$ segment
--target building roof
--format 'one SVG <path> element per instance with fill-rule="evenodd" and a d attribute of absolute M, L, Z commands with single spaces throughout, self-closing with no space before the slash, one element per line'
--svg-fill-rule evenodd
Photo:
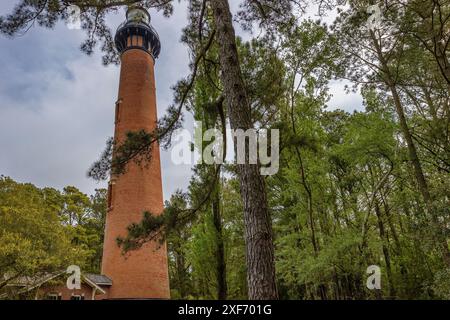
<path fill-rule="evenodd" d="M 112 280 L 108 277 L 104 275 L 96 274 L 84 274 L 85 277 L 91 281 L 98 285 L 109 286 L 113 285 L 112 284 Z"/>
<path fill-rule="evenodd" d="M 53 273 L 48 273 L 41 275 L 33 277 L 25 276 L 19 277 L 8 283 L 7 286 L 16 287 L 22 287 L 21 292 L 26 292 L 31 290 L 44 284 L 45 283 L 66 273 L 65 271 L 60 271 Z M 103 294 L 106 292 L 101 286 L 112 286 L 112 280 L 108 277 L 104 275 L 94 274 L 89 274 L 83 273 L 82 276 L 83 281 L 93 288 Z M 6 293 L 0 295 L 0 299 L 5 297 Z"/>

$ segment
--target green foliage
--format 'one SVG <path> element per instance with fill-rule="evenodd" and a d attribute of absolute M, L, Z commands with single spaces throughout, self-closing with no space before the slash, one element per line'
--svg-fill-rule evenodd
<path fill-rule="evenodd" d="M 432 289 L 439 298 L 447 300 L 450 300 L 450 269 L 444 269 L 436 273 L 434 282 L 432 286 Z"/>
<path fill-rule="evenodd" d="M 306 20 L 294 27 L 280 28 L 281 37 L 275 42 L 270 42 L 270 35 L 261 42 L 254 39 L 246 44 L 237 38 L 244 77 L 252 107 L 253 119 L 259 126 L 281 128 L 282 146 L 279 173 L 266 179 L 275 235 L 275 247 L 278 287 L 282 299 L 415 299 L 448 298 L 448 267 L 443 259 L 442 250 L 434 235 L 442 231 L 449 239 L 448 220 L 448 138 L 448 89 L 427 52 L 411 38 L 403 37 L 386 44 L 398 45 L 389 53 L 386 71 L 376 69 L 382 67 L 365 26 L 368 17 L 364 5 L 352 2 L 349 10 L 341 12 L 336 24 L 331 30 L 317 22 Z M 192 290 L 184 290 L 184 296 L 192 298 L 214 298 L 215 281 L 214 236 L 210 212 L 203 210 L 183 231 L 183 251 L 187 267 L 185 278 Z M 239 196 L 230 202 L 230 186 L 237 192 L 235 171 L 232 166 L 227 166 L 230 175 L 219 194 L 223 202 L 224 236 L 227 249 L 227 282 L 230 297 L 245 297 L 245 269 L 243 251 L 243 229 Z M 353 80 L 364 99 L 365 111 L 350 113 L 340 110 L 327 111 L 328 86 L 332 77 L 343 77 Z M 216 73 L 212 69 L 202 69 L 190 106 L 197 120 L 216 119 L 212 102 L 219 96 L 220 84 Z M 399 113 L 388 84 L 386 74 L 395 74 L 400 103 L 413 136 L 420 163 L 434 197 L 431 213 L 418 186 L 417 176 L 412 168 L 408 143 L 404 139 L 405 129 L 399 121 Z M 382 290 L 376 292 L 366 289 L 367 267 L 374 264 L 382 269 Z M 204 191 L 194 179 L 191 185 L 191 196 Z M 387 12 L 391 25 L 399 22 L 400 16 Z M 216 52 L 212 51 L 210 60 L 214 61 Z M 174 268 L 170 278 L 178 277 Z M 171 235 L 170 241 L 176 241 L 177 235 Z M 440 221 L 436 226 L 433 215 Z"/>
<path fill-rule="evenodd" d="M 407 1 L 382 7 L 383 20 L 379 27 L 369 29 L 367 8 L 373 1 L 348 1 L 346 7 L 339 7 L 336 20 L 330 28 L 319 21 L 297 18 L 294 9 L 304 12 L 311 3 L 319 4 L 320 15 L 337 6 L 341 1 L 245 1 L 235 17 L 245 30 L 259 31 L 249 42 L 236 38 L 242 80 L 251 109 L 251 120 L 256 128 L 279 128 L 281 132 L 280 172 L 265 179 L 274 233 L 278 288 L 283 299 L 450 299 L 449 207 L 450 141 L 450 75 L 448 38 L 450 3 L 446 1 Z M 144 214 L 142 222 L 129 226 L 129 235 L 117 242 L 129 251 L 157 238 L 168 242 L 172 298 L 217 299 L 220 289 L 220 246 L 224 248 L 223 258 L 228 299 L 247 298 L 243 209 L 236 169 L 233 165 L 217 166 L 197 165 L 188 192 L 178 192 L 168 201 L 163 215 Z M 74 260 L 98 271 L 103 230 L 105 192 L 100 192 L 90 199 L 73 187 L 68 187 L 62 192 L 49 188 L 41 189 L 3 177 L 0 181 L 0 275 L 33 274 L 55 270 Z M 227 99 L 233 92 L 225 92 L 218 73 L 222 63 L 210 2 L 190 0 L 188 10 L 189 25 L 184 29 L 182 40 L 192 52 L 191 75 L 174 85 L 174 101 L 154 132 L 130 132 L 125 143 L 116 146 L 110 139 L 102 158 L 91 169 L 90 176 L 107 180 L 111 167 L 115 173 L 125 173 L 127 161 L 143 162 L 149 159 L 151 143 L 157 140 L 165 147 L 169 146 L 173 132 L 182 125 L 184 107 L 207 128 L 225 128 Z M 81 7 L 83 27 L 90 36 L 81 48 L 90 54 L 98 41 L 103 42 L 104 63 L 118 62 L 111 34 L 105 23 L 105 14 L 132 2 L 159 9 L 169 16 L 172 11 L 172 1 L 84 1 Z M 0 18 L 0 32 L 9 36 L 17 35 L 35 21 L 46 27 L 53 27 L 58 20 L 67 20 L 67 6 L 57 1 L 20 1 L 11 15 Z M 340 110 L 328 110 L 329 87 L 334 79 L 351 81 L 352 90 L 361 92 L 365 111 L 350 113 Z M 367 267 L 374 264 L 382 269 L 382 290 L 372 292 L 366 288 Z M 113 148 L 117 157 L 112 160 Z"/>
<path fill-rule="evenodd" d="M 101 203 L 101 199 L 107 194 L 99 189 L 95 197 L 96 208 L 94 210 L 88 197 L 73 187 L 66 187 L 62 193 L 57 190 L 49 188 L 40 189 L 29 183 L 18 183 L 7 177 L 1 176 L 0 181 L 0 273 L 2 280 L 0 284 L 0 292 L 9 283 L 21 277 L 36 277 L 66 269 L 70 265 L 75 264 L 80 266 L 85 272 L 99 272 L 102 244 L 103 222 L 105 208 Z"/>

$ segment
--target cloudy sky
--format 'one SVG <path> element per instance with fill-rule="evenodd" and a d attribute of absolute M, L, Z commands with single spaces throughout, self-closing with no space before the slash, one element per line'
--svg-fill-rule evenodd
<path fill-rule="evenodd" d="M 107 183 L 98 183 L 86 177 L 86 172 L 104 148 L 105 142 L 113 133 L 114 104 L 117 98 L 119 74 L 119 66 L 103 67 L 100 53 L 88 57 L 78 49 L 85 36 L 81 30 L 70 30 L 62 23 L 54 29 L 33 28 L 24 35 L 10 40 L 0 35 L 0 173 L 21 182 L 30 182 L 41 187 L 50 186 L 60 189 L 68 185 L 74 185 L 87 194 L 92 194 L 96 188 L 105 187 Z M 159 33 L 162 44 L 162 50 L 155 69 L 157 91 L 158 113 L 161 117 L 172 100 L 171 86 L 181 78 L 188 75 L 188 50 L 180 43 L 181 31 L 187 20 L 185 3 L 177 5 L 172 18 L 165 18 L 160 14 L 152 11 L 152 23 Z M 162 166 L 164 196 L 166 200 L 178 188 L 186 189 L 191 174 L 189 165 L 176 165 L 171 162 L 170 151 L 162 152 L 161 162 Z M 333 98 L 329 104 L 330 108 L 338 107 L 350 111 L 361 108 L 360 97 L 344 94 L 342 83 L 333 83 L 332 88 Z M 1 0 L 0 5 L 0 15 L 7 15 L 17 0 Z M 108 23 L 113 30 L 124 18 L 124 11 L 109 18 Z M 192 131 L 193 124 L 189 120 L 185 128 Z"/>

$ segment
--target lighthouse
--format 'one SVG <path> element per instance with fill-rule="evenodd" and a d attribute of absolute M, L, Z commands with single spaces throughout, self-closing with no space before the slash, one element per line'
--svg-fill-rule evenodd
<path fill-rule="evenodd" d="M 112 279 L 112 285 L 107 294 L 106 299 L 168 299 L 170 295 L 166 245 L 153 241 L 145 244 L 140 249 L 123 254 L 116 241 L 117 237 L 126 237 L 128 225 L 142 220 L 144 210 L 157 215 L 162 213 L 163 201 L 159 146 L 156 142 L 151 151 L 150 163 L 138 164 L 132 161 L 128 163 L 125 172 L 119 175 L 112 174 L 109 185 L 108 198 L 108 208 L 106 220 L 102 265 L 102 274 Z M 146 9 L 139 7 L 130 7 L 126 14 L 126 20 L 118 27 L 115 37 L 115 44 L 121 56 L 121 66 L 118 98 L 115 107 L 115 128 L 114 139 L 119 144 L 124 141 L 128 132 L 146 131 L 151 132 L 156 128 L 157 122 L 156 95 L 154 70 L 155 60 L 159 55 L 161 46 L 158 35 L 150 23 L 150 16 Z"/>

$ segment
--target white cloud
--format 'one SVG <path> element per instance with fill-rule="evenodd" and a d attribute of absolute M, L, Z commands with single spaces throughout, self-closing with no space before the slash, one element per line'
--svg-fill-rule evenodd
<path fill-rule="evenodd" d="M 330 100 L 327 104 L 329 110 L 340 109 L 351 113 L 356 110 L 357 111 L 362 111 L 364 108 L 363 104 L 363 100 L 359 92 L 353 93 L 355 92 L 346 93 L 345 86 L 351 86 L 350 81 L 332 81 L 329 86 L 330 90 L 329 91 L 332 96 Z"/>
<path fill-rule="evenodd" d="M 0 38 L 0 61 L 3 71 L 0 80 L 0 174 L 8 175 L 19 181 L 33 183 L 39 186 L 49 186 L 61 188 L 67 185 L 74 185 L 90 195 L 96 188 L 105 187 L 105 183 L 99 184 L 86 177 L 86 172 L 104 148 L 106 139 L 113 134 L 113 123 L 114 103 L 117 98 L 119 75 L 119 68 L 115 66 L 102 67 L 100 54 L 95 54 L 91 57 L 86 56 L 79 51 L 79 46 L 85 35 L 82 31 L 69 30 L 61 23 L 53 30 L 34 28 L 24 36 L 11 40 Z M 187 49 L 180 43 L 181 29 L 186 23 L 186 9 L 179 4 L 170 20 L 152 12 L 152 22 L 159 33 L 162 43 L 162 53 L 156 64 L 156 75 L 158 106 L 158 113 L 161 117 L 172 100 L 171 86 L 183 76 L 189 75 Z M 171 162 L 167 152 L 162 151 L 162 164 L 164 192 L 165 200 L 177 188 L 187 188 L 190 176 L 190 167 L 175 167 Z M 118 25 L 125 16 L 121 13 L 109 18 L 110 25 Z M 6 13 L 10 8 L 2 5 L 0 14 Z"/>
<path fill-rule="evenodd" d="M 11 40 L 0 37 L 0 63 L 2 70 L 0 81 L 0 174 L 8 175 L 19 181 L 60 188 L 69 185 L 74 185 L 90 195 L 97 187 L 104 187 L 106 183 L 98 184 L 86 177 L 87 170 L 103 150 L 107 138 L 113 134 L 114 103 L 117 98 L 119 68 L 115 66 L 103 67 L 99 53 L 89 57 L 80 52 L 79 46 L 85 36 L 84 31 L 68 29 L 60 23 L 53 31 L 34 27 L 24 36 Z M 159 117 L 163 115 L 168 105 L 172 103 L 172 92 L 170 88 L 178 80 L 189 75 L 187 47 L 180 43 L 181 31 L 187 22 L 186 3 L 177 4 L 173 17 L 165 18 L 159 13 L 152 12 L 152 23 L 159 34 L 162 44 L 162 51 L 155 68 Z M 164 195 L 166 201 L 177 188 L 186 189 L 191 175 L 190 165 L 173 165 L 169 150 L 161 153 Z M 340 107 L 350 111 L 361 106 L 359 95 L 345 95 L 342 83 L 333 83 L 330 88 L 334 96 L 329 104 L 330 108 Z M 124 18 L 124 13 L 120 12 L 108 18 L 108 25 L 117 26 Z M 0 15 L 8 13 L 15 1 L 1 1 Z M 186 115 L 185 127 L 193 131 L 192 115 Z M 238 35 L 249 37 L 237 28 Z M 237 11 L 237 6 L 233 4 L 233 10 Z"/>

